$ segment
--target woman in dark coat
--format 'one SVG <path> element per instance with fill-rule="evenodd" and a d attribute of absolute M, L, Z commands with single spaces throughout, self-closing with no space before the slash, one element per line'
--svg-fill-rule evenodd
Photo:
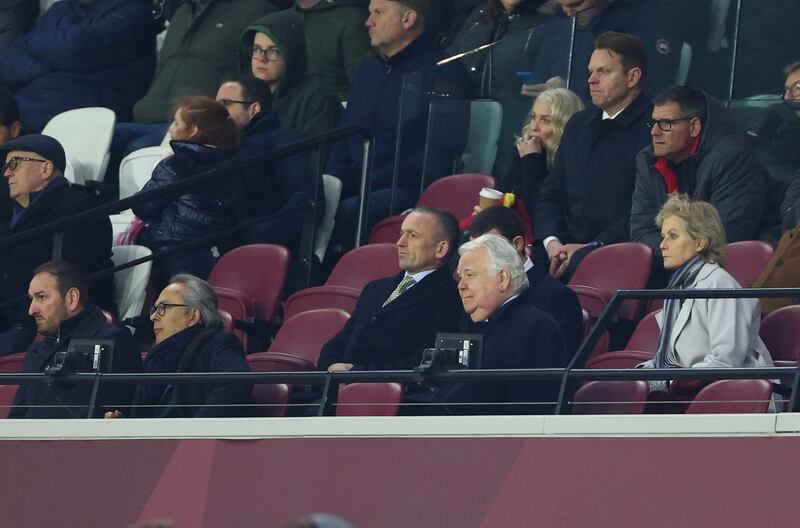
<path fill-rule="evenodd" d="M 188 97 L 180 100 L 169 132 L 172 138 L 171 144 L 174 154 L 160 162 L 140 193 L 153 190 L 212 169 L 232 156 L 239 146 L 239 131 L 223 104 L 206 97 Z M 228 178 L 207 181 L 191 191 L 176 197 L 156 198 L 133 207 L 134 213 L 148 224 L 139 235 L 137 242 L 157 251 L 198 239 L 237 224 L 236 205 L 241 197 L 240 185 Z M 216 246 L 179 251 L 154 261 L 153 275 L 157 286 L 162 287 L 169 277 L 178 272 L 189 272 L 202 278 L 207 277 L 220 253 Z"/>

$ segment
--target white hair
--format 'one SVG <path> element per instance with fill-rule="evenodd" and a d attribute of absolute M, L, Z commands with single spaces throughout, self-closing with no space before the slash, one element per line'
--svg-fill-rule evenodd
<path fill-rule="evenodd" d="M 459 255 L 463 255 L 468 252 L 475 251 L 486 247 L 488 258 L 488 265 L 492 273 L 498 274 L 504 268 L 509 272 L 510 278 L 509 287 L 514 295 L 529 287 L 529 282 L 522 262 L 515 248 L 505 237 L 495 234 L 484 234 L 462 245 L 459 249 Z"/>

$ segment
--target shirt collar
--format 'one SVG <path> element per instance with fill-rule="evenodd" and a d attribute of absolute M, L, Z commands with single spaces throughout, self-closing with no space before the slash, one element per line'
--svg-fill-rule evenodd
<path fill-rule="evenodd" d="M 526 273 L 531 270 L 534 266 L 534 265 L 530 257 L 526 257 L 526 259 L 523 265 L 524 266 L 524 270 Z"/>

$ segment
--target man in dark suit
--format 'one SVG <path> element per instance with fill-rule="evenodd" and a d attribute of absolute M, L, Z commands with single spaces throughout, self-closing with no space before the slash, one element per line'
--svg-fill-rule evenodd
<path fill-rule="evenodd" d="M 400 274 L 371 282 L 363 290 L 352 316 L 344 328 L 323 347 L 318 363 L 318 369 L 331 371 L 410 369 L 420 364 L 423 350 L 434 345 L 437 332 L 451 332 L 457 330 L 461 307 L 455 283 L 446 265 L 448 258 L 455 248 L 458 234 L 457 221 L 448 212 L 426 207 L 417 207 L 405 219 L 401 228 L 401 235 L 397 242 Z"/>
<path fill-rule="evenodd" d="M 469 235 L 471 240 L 487 233 L 501 235 L 512 244 L 520 257 L 529 282 L 529 286 L 526 297 L 535 307 L 552 316 L 559 325 L 565 340 L 567 359 L 571 358 L 576 351 L 581 338 L 582 311 L 577 295 L 568 287 L 548 274 L 548 263 L 546 253 L 542 245 L 536 243 L 532 249 L 533 260 L 525 254 L 524 225 L 518 214 L 512 209 L 501 206 L 494 206 L 485 209 L 474 218 L 469 230 Z"/>
<path fill-rule="evenodd" d="M 460 280 L 458 288 L 467 317 L 462 319 L 461 332 L 483 335 L 483 350 L 481 367 L 485 369 L 563 368 L 566 362 L 564 339 L 558 325 L 554 319 L 534 306 L 528 299 L 530 292 L 528 280 L 516 249 L 502 236 L 495 234 L 485 234 L 460 246 L 458 270 Z M 510 414 L 549 413 L 558 394 L 559 378 L 548 380 L 533 380 L 448 384 L 441 387 L 434 394 L 433 401 L 444 405 L 446 412 L 454 414 L 491 414 L 504 412 Z M 479 406 L 468 405 L 474 403 L 483 404 Z"/>

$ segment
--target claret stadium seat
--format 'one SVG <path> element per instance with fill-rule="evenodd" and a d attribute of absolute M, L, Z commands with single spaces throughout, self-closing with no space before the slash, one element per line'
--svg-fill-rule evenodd
<path fill-rule="evenodd" d="M 621 380 L 619 381 L 591 381 L 580 387 L 576 392 L 573 399 L 572 414 L 640 414 L 644 412 L 649 392 L 647 382 L 639 380 Z"/>
<path fill-rule="evenodd" d="M 768 411 L 772 394 L 772 384 L 766 380 L 757 379 L 749 380 L 743 379 L 741 380 L 722 380 L 711 383 L 702 389 L 695 397 L 685 413 L 690 414 L 729 413 L 764 413 Z"/>
<path fill-rule="evenodd" d="M 403 391 L 400 383 L 352 383 L 340 386 L 336 408 L 336 416 L 393 416 L 397 415 Z"/>

